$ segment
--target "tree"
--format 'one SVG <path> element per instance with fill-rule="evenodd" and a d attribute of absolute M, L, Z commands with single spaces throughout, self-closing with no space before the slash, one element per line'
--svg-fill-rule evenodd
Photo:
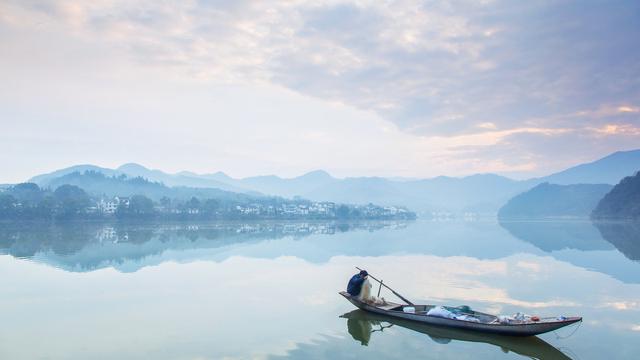
<path fill-rule="evenodd" d="M 116 212 L 116 215 L 121 218 L 125 218 L 129 217 L 134 218 L 148 218 L 154 215 L 155 213 L 153 201 L 147 197 L 143 195 L 133 195 L 129 200 L 129 207 L 119 206 Z"/>
<path fill-rule="evenodd" d="M 163 196 L 160 200 L 160 205 L 166 208 L 168 208 L 171 204 L 171 199 L 169 197 L 165 196 Z"/>
<path fill-rule="evenodd" d="M 11 195 L 5 194 L 0 194 L 0 218 L 11 218 L 17 215 L 17 208 L 16 210 L 17 199 Z"/>
<path fill-rule="evenodd" d="M 23 205 L 28 206 L 34 206 L 41 200 L 43 196 L 43 192 L 37 184 L 33 183 L 22 183 L 16 185 L 9 189 L 8 193 L 13 196 L 20 201 Z"/>
<path fill-rule="evenodd" d="M 88 196 L 84 190 L 74 185 L 65 184 L 57 188 L 54 192 L 54 198 L 58 204 L 58 208 L 57 217 L 62 218 L 73 218 L 85 212 L 86 208 L 91 204 Z"/>
<path fill-rule="evenodd" d="M 339 218 L 345 218 L 349 217 L 350 211 L 349 207 L 345 205 L 341 205 L 337 208 L 336 212 L 336 216 Z"/>
<path fill-rule="evenodd" d="M 37 205 L 37 209 L 35 209 L 35 215 L 39 218 L 43 218 L 50 219 L 54 213 L 56 205 L 56 200 L 51 194 L 47 194 Z"/>
<path fill-rule="evenodd" d="M 200 202 L 196 197 L 192 197 L 187 204 L 187 207 L 190 209 L 199 209 L 200 207 Z"/>
<path fill-rule="evenodd" d="M 219 203 L 217 200 L 213 199 L 207 199 L 202 206 L 203 213 L 208 216 L 210 217 L 215 216 L 219 207 Z"/>

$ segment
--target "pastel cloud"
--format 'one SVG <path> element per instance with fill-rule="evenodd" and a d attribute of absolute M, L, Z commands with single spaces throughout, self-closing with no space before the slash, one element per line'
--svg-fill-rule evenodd
<path fill-rule="evenodd" d="M 340 104 L 374 114 L 373 118 L 391 123 L 383 126 L 406 134 L 409 143 L 431 157 L 426 166 L 444 159 L 458 168 L 442 169 L 454 174 L 462 171 L 548 171 L 636 145 L 640 139 L 638 115 L 640 107 L 640 51 L 630 43 L 640 32 L 637 2 L 610 4 L 577 2 L 516 4 L 502 1 L 458 1 L 443 3 L 404 1 L 397 2 L 349 0 L 313 1 L 191 1 L 173 2 L 105 0 L 88 2 L 45 0 L 36 2 L 7 1 L 0 4 L 0 38 L 9 45 L 20 48 L 17 38 L 33 36 L 50 40 L 45 58 L 21 58 L 1 60 L 14 68 L 29 65 L 34 83 L 39 82 L 42 65 L 55 51 L 84 54 L 93 60 L 57 58 L 61 72 L 78 72 L 74 64 L 102 70 L 109 77 L 126 77 L 145 69 L 161 73 L 165 80 L 251 87 L 277 87 L 332 104 Z M 564 157 L 550 159 L 549 143 L 563 147 Z M 86 46 L 85 52 L 70 48 Z M 0 89 L 8 94 L 13 88 Z"/>

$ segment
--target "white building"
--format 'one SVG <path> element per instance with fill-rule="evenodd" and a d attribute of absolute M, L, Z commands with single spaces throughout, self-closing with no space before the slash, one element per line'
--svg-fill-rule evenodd
<path fill-rule="evenodd" d="M 117 197 L 117 196 L 112 199 L 106 200 L 103 198 L 98 202 L 97 207 L 98 211 L 105 214 L 114 214 L 119 206 L 121 205 L 128 208 L 129 206 L 129 198 L 125 197 Z"/>

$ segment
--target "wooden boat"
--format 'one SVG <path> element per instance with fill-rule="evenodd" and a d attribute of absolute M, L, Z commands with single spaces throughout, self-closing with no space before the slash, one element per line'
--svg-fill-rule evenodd
<path fill-rule="evenodd" d="M 374 333 L 384 333 L 385 329 L 394 326 L 401 327 L 424 334 L 439 344 L 448 344 L 453 340 L 467 342 L 484 343 L 499 347 L 502 351 L 515 353 L 531 359 L 546 359 L 571 360 L 571 358 L 555 347 L 540 338 L 535 336 L 525 337 L 518 337 L 480 332 L 453 328 L 430 325 L 424 323 L 391 317 L 356 309 L 339 317 L 347 319 L 347 330 L 352 337 L 363 345 L 368 345 Z"/>
<path fill-rule="evenodd" d="M 444 307 L 448 310 L 461 314 L 468 315 L 478 320 L 478 322 L 426 315 L 428 311 L 436 305 L 404 305 L 386 301 L 384 305 L 377 305 L 364 302 L 344 291 L 339 293 L 359 309 L 399 319 L 409 320 L 426 324 L 480 332 L 513 336 L 533 336 L 551 331 L 582 321 L 581 317 L 540 318 L 539 321 L 517 321 L 506 323 L 500 322 L 497 316 L 471 310 L 466 312 L 454 307 Z"/>

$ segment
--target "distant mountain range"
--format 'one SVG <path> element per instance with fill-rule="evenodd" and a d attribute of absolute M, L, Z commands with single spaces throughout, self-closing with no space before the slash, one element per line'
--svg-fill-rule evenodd
<path fill-rule="evenodd" d="M 185 172 L 174 174 L 168 174 L 158 170 L 151 170 L 137 164 L 129 163 L 121 166 L 115 169 L 104 168 L 93 165 L 78 165 L 62 169 L 49 173 L 36 176 L 28 180 L 42 186 L 47 186 L 53 182 L 58 178 L 75 172 L 82 173 L 89 171 L 93 171 L 101 173 L 108 176 L 114 176 L 125 175 L 129 177 L 142 177 L 155 182 L 160 182 L 167 186 L 175 186 L 201 188 L 214 188 L 222 190 L 242 193 L 251 192 L 250 190 L 236 187 L 227 183 L 215 180 L 215 178 L 209 178 L 209 175 L 201 175 Z M 222 176 L 227 176 L 221 173 Z"/>
<path fill-rule="evenodd" d="M 45 184 L 53 189 L 65 184 L 78 186 L 90 194 L 97 195 L 102 195 L 110 197 L 117 196 L 145 195 L 153 200 L 158 201 L 163 197 L 168 197 L 172 199 L 178 199 L 187 200 L 193 197 L 201 199 L 215 198 L 219 200 L 239 202 L 245 202 L 257 197 L 248 194 L 209 187 L 167 186 L 160 182 L 152 182 L 144 178 L 122 174 L 115 176 L 105 174 L 99 171 L 91 170 L 86 170 L 82 172 L 77 171 L 57 177 L 52 178 Z"/>
<path fill-rule="evenodd" d="M 401 205 L 422 213 L 443 211 L 464 212 L 494 213 L 512 197 L 545 182 L 560 184 L 617 184 L 623 177 L 631 175 L 640 170 L 640 150 L 617 152 L 593 162 L 579 165 L 545 177 L 519 181 L 493 174 L 480 174 L 464 177 L 451 177 L 443 176 L 427 179 L 392 179 L 377 177 L 353 177 L 342 179 L 335 178 L 323 170 L 314 171 L 295 178 L 283 178 L 272 175 L 235 179 L 221 172 L 206 174 L 200 174 L 184 171 L 172 174 L 146 168 L 137 164 L 125 164 L 113 170 L 92 165 L 78 165 L 34 177 L 29 180 L 45 187 L 53 183 L 55 179 L 70 173 L 90 170 L 103 173 L 110 176 L 123 174 L 132 177 L 140 176 L 152 181 L 161 182 L 168 186 L 175 186 L 205 188 L 214 188 L 237 193 L 275 195 L 290 198 L 296 196 L 318 201 L 331 201 L 347 203 L 374 203 L 384 205 Z"/>

